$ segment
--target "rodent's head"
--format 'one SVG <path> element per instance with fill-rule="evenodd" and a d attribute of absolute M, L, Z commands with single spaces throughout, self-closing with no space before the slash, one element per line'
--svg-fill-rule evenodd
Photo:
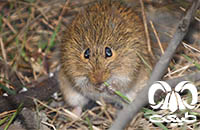
<path fill-rule="evenodd" d="M 61 60 L 62 70 L 69 79 L 73 84 L 77 88 L 81 90 L 86 89 L 93 91 L 96 91 L 95 88 L 101 86 L 104 82 L 108 82 L 114 86 L 116 90 L 122 90 L 126 91 L 127 88 L 137 75 L 138 69 L 141 63 L 141 61 L 137 54 L 138 53 L 142 54 L 147 52 L 146 47 L 144 32 L 142 23 L 137 15 L 130 9 L 125 7 L 118 2 L 111 2 L 113 3 L 105 2 L 99 2 L 90 6 L 78 14 L 73 21 L 71 25 L 69 25 L 63 37 L 61 47 Z"/>

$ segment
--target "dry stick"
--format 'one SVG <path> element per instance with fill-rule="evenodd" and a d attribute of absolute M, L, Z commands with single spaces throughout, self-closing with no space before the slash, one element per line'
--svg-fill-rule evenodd
<path fill-rule="evenodd" d="M 68 7 L 70 0 L 67 0 L 64 5 L 61 12 L 60 16 L 58 18 L 58 22 L 57 20 L 56 26 L 58 26 L 58 25 L 61 21 L 67 7 Z"/>
<path fill-rule="evenodd" d="M 157 63 L 153 71 L 151 76 L 146 85 L 143 89 L 137 96 L 135 100 L 128 106 L 126 107 L 121 111 L 119 113 L 116 119 L 109 130 L 121 130 L 125 128 L 130 122 L 133 118 L 140 110 L 143 106 L 147 105 L 148 101 L 147 95 L 148 95 L 149 86 L 150 86 L 156 81 L 160 80 L 163 75 L 165 72 L 172 57 L 175 52 L 175 51 L 179 44 L 182 40 L 187 32 L 192 17 L 199 6 L 200 0 L 195 0 L 192 5 L 190 9 L 187 12 L 186 16 L 182 18 L 182 19 L 178 25 L 178 26 L 174 35 L 174 36 L 170 42 L 164 54 L 165 55 L 162 55 L 160 59 Z"/>
<path fill-rule="evenodd" d="M 140 0 L 141 7 L 142 11 L 143 21 L 144 25 L 145 33 L 147 40 L 148 52 L 152 55 L 150 56 L 154 57 L 154 55 L 151 48 L 150 38 L 148 29 L 146 17 L 144 9 L 144 4 L 142 0 Z"/>
<path fill-rule="evenodd" d="M 164 53 L 164 49 L 163 48 L 160 40 L 157 32 L 154 26 L 152 21 L 150 21 L 150 24 L 152 28 L 157 41 L 159 46 L 161 50 L 162 56 Z M 169 77 L 171 77 L 170 70 L 169 66 L 168 69 Z"/>
<path fill-rule="evenodd" d="M 14 28 L 6 18 L 3 18 L 3 20 L 13 33 L 16 34 L 17 32 Z"/>
<path fill-rule="evenodd" d="M 157 32 L 152 21 L 150 21 L 150 24 L 152 28 L 157 41 L 159 46 L 161 50 L 161 53 L 164 54 L 164 50 L 160 40 Z"/>
<path fill-rule="evenodd" d="M 0 37 L 0 44 L 2 52 L 2 55 L 5 63 L 8 64 L 7 59 L 6 49 L 5 48 L 2 37 Z M 5 76 L 7 80 L 8 78 L 8 66 L 5 66 Z M 6 86 L 9 87 L 7 83 L 6 82 Z"/>
<path fill-rule="evenodd" d="M 5 63 L 7 64 L 7 56 L 6 52 L 3 41 L 2 37 L 0 37 L 0 44 L 3 58 Z"/>

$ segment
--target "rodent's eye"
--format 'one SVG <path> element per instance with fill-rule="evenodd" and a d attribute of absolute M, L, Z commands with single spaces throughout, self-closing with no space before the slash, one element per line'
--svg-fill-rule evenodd
<path fill-rule="evenodd" d="M 90 49 L 88 49 L 90 48 L 86 49 L 84 53 L 84 57 L 85 59 L 89 59 L 90 55 Z"/>
<path fill-rule="evenodd" d="M 105 57 L 108 58 L 106 57 L 111 57 L 112 56 L 112 52 L 111 48 L 107 47 L 105 49 Z"/>

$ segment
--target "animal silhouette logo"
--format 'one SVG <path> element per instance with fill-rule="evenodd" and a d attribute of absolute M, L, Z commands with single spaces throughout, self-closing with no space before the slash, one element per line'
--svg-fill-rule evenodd
<path fill-rule="evenodd" d="M 196 87 L 190 82 L 188 81 L 183 81 L 177 84 L 174 90 L 172 90 L 168 83 L 167 83 L 163 81 L 157 81 L 151 86 L 149 90 L 148 95 L 149 102 L 152 108 L 155 109 L 167 109 L 171 111 L 171 112 L 175 112 L 176 110 L 193 109 L 195 108 L 195 104 L 197 103 L 198 99 L 198 95 Z M 191 92 L 192 96 L 192 100 L 190 104 L 188 104 L 184 99 L 183 101 L 180 95 L 184 90 L 187 90 Z M 166 93 L 166 97 L 159 102 L 160 103 L 155 103 L 154 98 L 156 91 L 157 91 L 160 90 Z"/>

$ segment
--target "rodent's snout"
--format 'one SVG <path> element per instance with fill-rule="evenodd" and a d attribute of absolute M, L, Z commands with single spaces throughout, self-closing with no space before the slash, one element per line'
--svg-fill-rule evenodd
<path fill-rule="evenodd" d="M 105 71 L 99 71 L 101 70 L 98 71 L 90 72 L 89 75 L 90 82 L 95 85 L 99 86 L 106 81 L 107 81 L 110 76 L 109 72 Z"/>

